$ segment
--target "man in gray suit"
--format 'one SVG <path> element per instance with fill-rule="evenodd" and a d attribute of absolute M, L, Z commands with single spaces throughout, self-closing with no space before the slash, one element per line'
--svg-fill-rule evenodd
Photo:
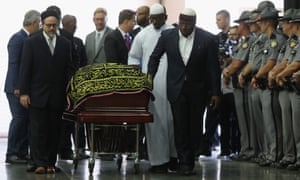
<path fill-rule="evenodd" d="M 94 13 L 93 21 L 95 25 L 96 28 L 97 29 L 86 36 L 85 44 L 86 52 L 88 60 L 87 64 L 101 63 L 105 63 L 106 61 L 106 56 L 104 50 L 104 41 L 105 37 L 113 30 L 110 27 L 106 26 L 107 18 L 107 11 L 103 8 L 100 7 L 95 10 Z"/>

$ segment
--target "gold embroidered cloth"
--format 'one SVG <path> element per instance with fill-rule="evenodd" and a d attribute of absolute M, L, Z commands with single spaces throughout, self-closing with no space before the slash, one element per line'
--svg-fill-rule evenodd
<path fill-rule="evenodd" d="M 151 76 L 141 72 L 139 69 L 133 66 L 119 64 L 113 63 L 106 63 L 102 64 L 88 65 L 78 70 L 72 78 L 70 82 L 68 97 L 71 101 L 71 104 L 74 106 L 86 97 L 93 95 L 113 92 L 118 91 L 124 92 L 125 91 L 136 91 L 140 90 L 144 88 L 152 90 L 152 81 Z"/>

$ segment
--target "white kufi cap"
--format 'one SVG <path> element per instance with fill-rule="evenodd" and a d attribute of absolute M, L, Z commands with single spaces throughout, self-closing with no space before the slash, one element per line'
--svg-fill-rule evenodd
<path fill-rule="evenodd" d="M 150 7 L 150 15 L 163 14 L 165 13 L 164 7 L 160 4 L 158 3 L 154 4 Z"/>
<path fill-rule="evenodd" d="M 192 9 L 190 8 L 186 8 L 180 13 L 187 16 L 196 16 L 196 12 Z"/>

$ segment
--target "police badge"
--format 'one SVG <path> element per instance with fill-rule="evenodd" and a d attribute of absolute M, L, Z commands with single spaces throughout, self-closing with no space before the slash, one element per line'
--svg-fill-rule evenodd
<path fill-rule="evenodd" d="M 297 42 L 293 40 L 291 40 L 289 44 L 290 48 L 294 48 L 297 44 Z"/>
<path fill-rule="evenodd" d="M 248 47 L 248 43 L 247 42 L 243 42 L 242 45 L 243 50 L 244 49 Z"/>
<path fill-rule="evenodd" d="M 277 41 L 276 40 L 272 40 L 271 43 L 271 48 L 273 48 L 277 47 Z"/>

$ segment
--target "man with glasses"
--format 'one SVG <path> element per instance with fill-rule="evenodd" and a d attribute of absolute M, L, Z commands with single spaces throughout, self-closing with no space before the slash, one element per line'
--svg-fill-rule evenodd
<path fill-rule="evenodd" d="M 48 10 L 41 13 L 42 27 L 42 32 L 35 35 L 30 38 L 25 42 L 22 55 L 20 74 L 20 102 L 26 109 L 28 107 L 30 123 L 29 127 L 30 139 L 30 147 L 32 159 L 35 166 L 35 173 L 39 174 L 54 173 L 59 143 L 61 118 L 66 105 L 66 87 L 74 72 L 74 65 L 72 62 L 72 46 L 70 41 L 56 34 L 57 28 L 58 28 L 59 16 L 55 11 Z"/>

